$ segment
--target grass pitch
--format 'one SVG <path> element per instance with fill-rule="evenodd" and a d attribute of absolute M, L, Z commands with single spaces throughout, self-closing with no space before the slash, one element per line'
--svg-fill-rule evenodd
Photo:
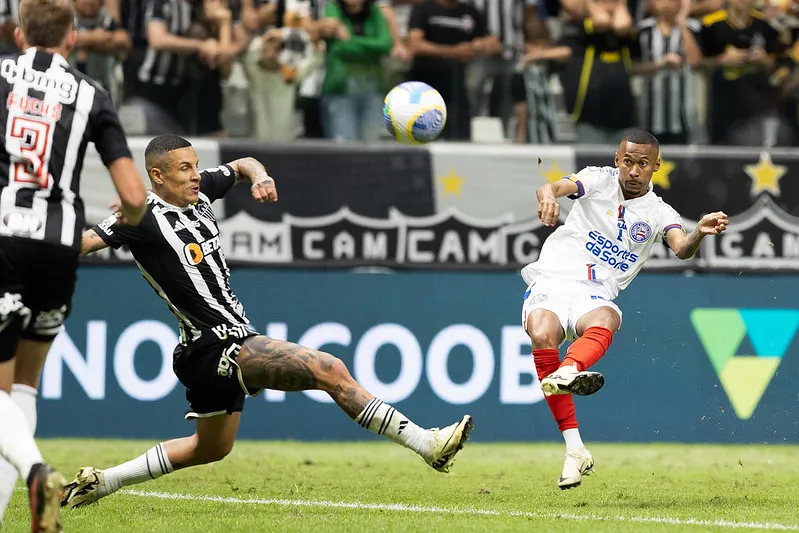
<path fill-rule="evenodd" d="M 700 445 L 588 444 L 596 460 L 596 471 L 577 489 L 562 492 L 555 487 L 563 460 L 562 444 L 467 444 L 449 475 L 436 473 L 409 451 L 387 442 L 343 443 L 240 442 L 224 462 L 186 470 L 130 488 L 88 508 L 64 511 L 65 532 L 174 532 L 395 531 L 399 532 L 530 531 L 545 527 L 547 532 L 571 532 L 799 530 L 799 446 L 708 446 Z M 44 455 L 68 477 L 81 466 L 107 467 L 134 457 L 155 443 L 136 441 L 41 440 Z M 6 514 L 4 533 L 29 531 L 25 492 L 18 489 Z"/>

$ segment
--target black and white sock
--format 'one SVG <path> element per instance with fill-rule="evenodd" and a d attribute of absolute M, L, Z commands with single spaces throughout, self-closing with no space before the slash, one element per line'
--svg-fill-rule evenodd
<path fill-rule="evenodd" d="M 172 473 L 174 470 L 165 451 L 162 443 L 153 447 L 137 458 L 117 466 L 104 470 L 104 487 L 98 488 L 101 497 L 107 496 L 123 487 L 144 482 L 152 479 L 156 479 L 166 474 Z"/>
<path fill-rule="evenodd" d="M 423 456 L 427 455 L 432 444 L 431 435 L 429 431 L 418 426 L 407 417 L 390 405 L 374 397 L 364 408 L 362 412 L 355 418 L 355 422 L 372 432 L 385 437 L 414 451 Z"/>

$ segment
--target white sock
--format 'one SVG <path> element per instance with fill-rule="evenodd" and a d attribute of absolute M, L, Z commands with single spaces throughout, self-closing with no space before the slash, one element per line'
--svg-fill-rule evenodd
<path fill-rule="evenodd" d="M 18 472 L 10 463 L 1 458 L 0 459 L 0 524 L 2 524 L 2 519 L 11 497 L 18 478 Z"/>
<path fill-rule="evenodd" d="M 12 388 L 11 398 L 23 413 L 26 418 L 31 435 L 35 434 L 37 419 L 36 403 L 37 393 L 37 389 L 21 384 L 14 384 Z M 2 522 L 4 512 L 7 507 L 17 481 L 18 475 L 16 468 L 3 458 L 0 458 L 0 522 Z"/>
<path fill-rule="evenodd" d="M 37 424 L 37 402 L 38 392 L 35 388 L 21 384 L 14 384 L 12 387 L 11 397 L 23 413 L 29 426 L 31 435 L 35 435 Z"/>
<path fill-rule="evenodd" d="M 432 443 L 431 435 L 429 431 L 418 426 L 404 415 L 388 404 L 383 402 L 377 398 L 373 398 L 355 419 L 358 424 L 372 432 L 385 437 L 414 451 L 423 456 L 428 453 Z"/>
<path fill-rule="evenodd" d="M 19 406 L 12 400 L 10 395 L 4 391 L 0 390 L 0 455 L 15 467 L 20 476 L 26 480 L 33 465 L 44 462 L 32 435 L 30 431 L 29 424 Z"/>
<path fill-rule="evenodd" d="M 568 451 L 581 451 L 585 449 L 585 447 L 582 440 L 578 428 L 574 428 L 572 429 L 567 429 L 562 432 L 566 445 Z"/>
<path fill-rule="evenodd" d="M 158 445 L 153 447 L 137 458 L 117 466 L 104 470 L 104 487 L 98 488 L 101 497 L 107 496 L 123 487 L 144 482 L 150 480 L 156 479 L 166 474 L 172 473 L 174 470 L 165 451 L 162 442 Z"/>

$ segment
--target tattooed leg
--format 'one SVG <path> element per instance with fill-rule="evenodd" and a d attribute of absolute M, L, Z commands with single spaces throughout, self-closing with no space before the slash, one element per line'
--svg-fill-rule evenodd
<path fill-rule="evenodd" d="M 410 448 L 424 456 L 429 454 L 431 443 L 431 433 L 415 424 L 393 407 L 376 398 L 357 383 L 341 360 L 327 353 L 263 336 L 256 336 L 246 340 L 236 360 L 242 373 L 242 377 L 246 386 L 253 389 L 264 388 L 287 391 L 317 389 L 325 391 L 347 415 L 364 428 Z"/>
<path fill-rule="evenodd" d="M 297 391 L 317 389 L 327 392 L 331 397 L 351 418 L 355 418 L 374 397 L 370 394 L 355 381 L 342 361 L 327 353 L 307 348 L 293 343 L 281 341 L 262 336 L 250 337 L 244 344 L 236 360 L 242 373 L 242 377 L 246 386 L 253 389 L 263 388 L 286 391 Z"/>

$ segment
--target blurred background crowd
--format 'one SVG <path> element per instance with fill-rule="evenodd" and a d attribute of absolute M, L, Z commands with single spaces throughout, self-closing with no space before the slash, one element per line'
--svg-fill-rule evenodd
<path fill-rule="evenodd" d="M 560 142 L 615 144 L 621 130 L 638 125 L 650 129 L 666 144 L 697 144 L 771 146 L 795 144 L 799 137 L 799 0 L 392 0 L 75 0 L 79 41 L 70 61 L 110 91 L 129 135 L 152 135 L 169 132 L 216 137 L 252 137 L 266 143 L 286 142 L 300 137 L 371 141 L 383 137 L 382 99 L 389 88 L 404 80 L 425 81 L 440 91 L 449 106 L 444 139 L 545 144 Z M 17 0 L 0 0 L 2 51 L 12 52 Z"/>

